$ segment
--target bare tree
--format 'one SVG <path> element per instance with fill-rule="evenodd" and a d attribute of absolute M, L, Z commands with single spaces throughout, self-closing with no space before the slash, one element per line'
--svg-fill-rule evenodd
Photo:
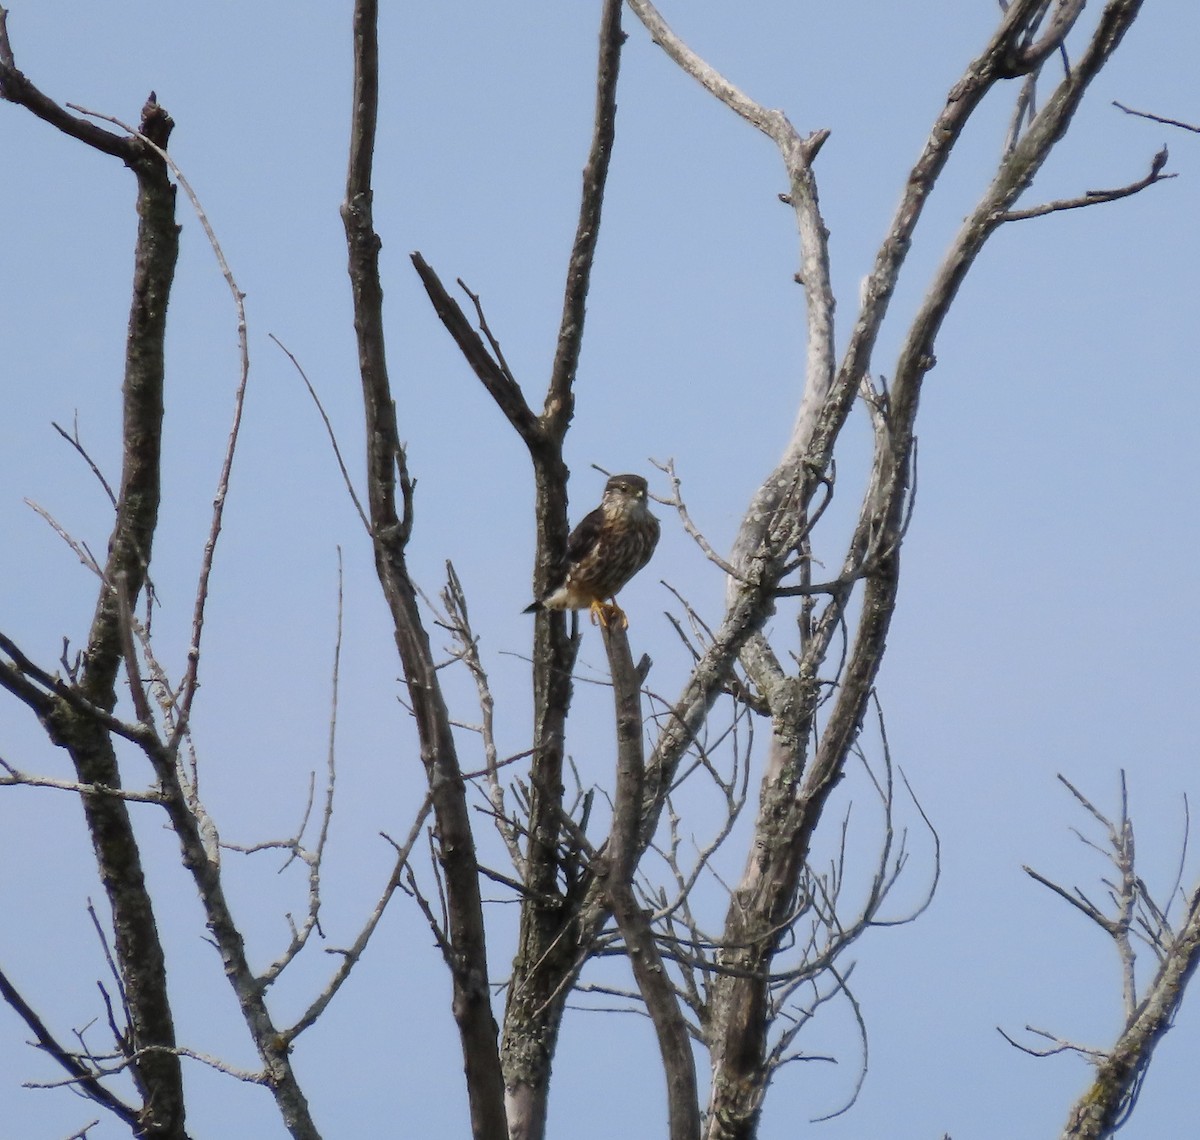
<path fill-rule="evenodd" d="M 807 346 L 802 394 L 784 454 L 748 504 L 730 556 L 722 557 L 694 521 L 673 462 L 663 461 L 664 503 L 727 581 L 724 612 L 706 616 L 679 594 L 672 622 L 693 663 L 665 697 L 617 621 L 601 627 L 614 703 L 614 736 L 579 746 L 616 759 L 607 793 L 572 776 L 567 745 L 581 634 L 577 613 L 538 612 L 531 651 L 533 724 L 527 750 L 503 759 L 496 745 L 494 699 L 462 586 L 451 565 L 439 605 L 424 595 L 409 566 L 417 508 L 402 428 L 404 409 L 389 380 L 373 179 L 381 67 L 377 0 L 357 0 L 353 22 L 354 82 L 344 221 L 366 432 L 365 526 L 391 624 L 428 789 L 374 907 L 323 987 L 289 1024 L 272 1011 L 268 991 L 319 928 L 321 867 L 332 809 L 333 744 L 326 793 L 315 803 L 319 838 L 267 842 L 307 867 L 310 904 L 282 955 L 255 971 L 225 893 L 218 829 L 200 799 L 189 727 L 198 687 L 205 605 L 238 427 L 231 433 L 195 601 L 191 646 L 179 682 L 158 661 L 151 635 L 149 566 L 158 513 L 166 310 L 177 249 L 174 182 L 187 186 L 165 150 L 173 123 L 152 95 L 137 129 L 52 101 L 18 69 L 0 8 L 0 94 L 71 137 L 128 165 L 138 181 L 140 222 L 124 388 L 124 463 L 107 559 L 90 561 L 99 585 L 86 651 L 57 674 L 0 634 L 0 682 L 72 756 L 78 781 L 60 783 L 6 766 L 5 784 L 64 786 L 79 797 L 108 899 L 117 1001 L 109 1016 L 115 1047 L 106 1058 L 65 1046 L 3 974 L 0 992 L 79 1090 L 146 1137 L 186 1137 L 181 1057 L 208 1063 L 268 1089 L 291 1136 L 320 1136 L 289 1055 L 346 981 L 395 891 L 406 890 L 427 919 L 449 972 L 473 1135 L 480 1140 L 538 1140 L 545 1135 L 551 1070 L 565 1009 L 574 994 L 602 993 L 650 1016 L 660 1048 L 672 1139 L 750 1140 L 774 1074 L 801 1053 L 800 1036 L 823 1004 L 846 1001 L 866 1041 L 865 1016 L 851 989 L 848 951 L 873 927 L 917 917 L 932 894 L 940 864 L 936 833 L 908 789 L 900 796 L 876 683 L 896 603 L 901 551 L 915 500 L 917 410 L 943 322 L 986 241 L 1006 224 L 1128 197 L 1167 179 L 1165 150 L 1128 186 L 1016 207 L 1141 9 L 1138 0 L 1111 0 L 1085 25 L 1083 0 L 1011 0 L 987 42 L 947 93 L 874 258 L 844 350 L 837 347 L 827 230 L 819 202 L 816 164 L 829 131 L 802 132 L 731 82 L 680 39 L 649 0 L 627 6 L 669 61 L 778 147 L 796 227 Z M 567 553 L 569 472 L 564 455 L 617 117 L 622 3 L 603 0 L 594 117 L 552 368 L 539 395 L 509 367 L 480 297 L 459 281 L 464 307 L 419 251 L 411 259 L 436 314 L 528 452 L 536 486 L 534 596 L 541 597 Z M 177 1043 L 164 958 L 130 812 L 135 803 L 165 811 L 259 1060 L 258 1070 L 239 1071 Z M 1135 878 L 1127 819 L 1112 824 L 1075 793 L 1109 833 L 1121 882 L 1116 919 L 1056 887 L 1115 939 L 1125 961 L 1136 926 L 1160 959 L 1159 975 L 1139 1002 L 1128 967 L 1126 1033 L 1100 1060 L 1096 1086 L 1065 1135 L 1106 1136 L 1119 1121 L 1194 968 L 1196 898 L 1177 931 Z M 986 96 L 1017 79 L 1012 125 L 987 186 L 945 253 L 884 377 L 875 358 L 881 331 L 930 195 Z M 857 401 L 870 419 L 874 448 L 849 542 L 839 548 L 821 523 L 839 485 L 833 449 Z M 503 1013 L 497 1011 L 489 961 L 488 881 L 520 904 L 519 928 Z M 851 856 L 849 820 L 830 808 L 832 791 L 849 779 L 879 811 L 867 867 Z M 464 670 L 476 689 L 482 765 L 465 762 L 459 730 L 474 713 L 454 711 L 442 679 L 447 664 Z M 905 916 L 884 915 L 887 898 L 918 850 L 899 814 L 921 823 L 928 891 Z M 715 800 L 718 823 L 694 845 L 676 807 L 684 788 Z M 138 749 L 153 765 L 154 787 L 126 789 L 117 747 Z M 585 979 L 585 971 L 613 957 L 628 962 L 632 984 Z M 488 867 L 479 820 L 490 821 L 511 867 Z M 132 1075 L 139 1103 L 121 1101 L 105 1081 L 117 1071 Z M 429 819 L 430 874 L 417 876 L 412 853 Z M 716 866 L 740 842 L 741 877 L 727 885 Z M 241 292 L 226 268 L 242 334 L 243 390 L 247 364 Z M 714 886 L 724 915 L 709 912 Z M 834 856 L 814 854 L 821 835 Z M 753 823 L 737 827 L 752 800 Z M 434 643 L 449 636 L 448 660 Z"/>
<path fill-rule="evenodd" d="M 1137 867 L 1133 823 L 1128 810 L 1128 794 L 1122 772 L 1119 816 L 1110 820 L 1064 777 L 1058 778 L 1105 835 L 1101 844 L 1076 831 L 1081 843 L 1101 855 L 1110 866 L 1113 877 L 1101 879 L 1112 910 L 1110 914 L 1079 887 L 1068 890 L 1027 866 L 1026 873 L 1075 908 L 1112 940 L 1121 968 L 1123 1029 L 1110 1048 L 1088 1047 L 1027 1025 L 1027 1032 L 1046 1043 L 1038 1047 L 1021 1045 L 1001 1030 L 1013 1046 L 1040 1057 L 1074 1053 L 1093 1064 L 1096 1076 L 1071 1109 L 1062 1140 L 1098 1140 L 1111 1135 L 1130 1117 L 1156 1047 L 1172 1024 L 1200 956 L 1200 887 L 1185 893 L 1181 888 L 1187 844 L 1186 830 L 1178 874 L 1162 902 L 1156 901 Z M 1152 955 L 1155 967 L 1142 992 L 1137 962 L 1140 949 Z M 1170 917 L 1177 902 L 1184 912 L 1180 920 Z"/>

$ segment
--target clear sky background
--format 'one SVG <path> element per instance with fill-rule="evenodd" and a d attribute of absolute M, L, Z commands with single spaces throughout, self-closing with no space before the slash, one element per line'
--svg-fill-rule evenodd
<path fill-rule="evenodd" d="M 1004 227 L 975 266 L 940 337 L 920 416 L 919 494 L 880 691 L 893 750 L 942 839 L 943 880 L 931 909 L 915 925 L 875 931 L 857 946 L 854 985 L 870 1031 L 870 1069 L 857 1106 L 829 1124 L 806 1123 L 842 1105 L 860 1064 L 847 1009 L 830 1006 L 801 1044 L 840 1060 L 785 1069 L 769 1095 L 761 1136 L 989 1140 L 1056 1135 L 1088 1072 L 1077 1058 L 1029 1059 L 1001 1040 L 1029 1023 L 1103 1047 L 1121 1022 L 1117 957 L 1097 930 L 1022 874 L 1022 863 L 1098 896 L 1105 867 L 1069 831 L 1089 823 L 1053 777 L 1061 771 L 1109 812 L 1126 770 L 1145 879 L 1169 891 L 1184 831 L 1183 796 L 1200 797 L 1197 733 L 1197 284 L 1200 139 L 1116 111 L 1111 100 L 1197 122 L 1200 9 L 1190 0 L 1152 0 L 1022 205 L 1136 180 L 1165 141 L 1178 177 L 1127 201 Z M 132 121 L 152 88 L 178 123 L 170 147 L 201 198 L 246 298 L 253 377 L 218 564 L 196 717 L 204 797 L 228 842 L 251 843 L 291 833 L 325 754 L 340 545 L 347 575 L 338 786 L 323 922 L 331 947 L 348 943 L 388 875 L 392 852 L 377 833 L 406 834 L 423 786 L 413 736 L 396 698 L 398 666 L 365 535 L 342 486 L 317 414 L 271 332 L 305 364 L 360 480 L 361 414 L 341 223 L 350 73 L 350 3 L 155 4 L 122 0 L 12 0 L 9 24 L 18 64 L 47 94 Z M 412 567 L 431 593 L 452 558 L 464 582 L 500 708 L 500 750 L 526 747 L 532 481 L 524 451 L 431 312 L 406 255 L 419 248 L 448 284 L 460 275 L 480 297 L 514 371 L 535 404 L 548 376 L 592 115 L 596 3 L 385 5 L 376 193 L 394 385 L 418 491 Z M 674 68 L 627 14 L 617 137 L 568 449 L 575 520 L 598 500 L 602 468 L 655 474 L 648 460 L 675 457 L 694 516 L 720 550 L 785 443 L 803 385 L 803 316 L 794 225 L 776 150 Z M 12 107 L 0 106 L 0 392 L 0 628 L 47 666 L 86 635 L 96 584 L 23 498 L 34 499 L 100 554 L 111 513 L 91 474 L 49 426 L 73 423 L 110 479 L 119 471 L 119 397 L 135 217 L 131 174 Z M 693 47 L 761 102 L 784 108 L 799 129 L 832 131 L 817 163 L 843 338 L 906 175 L 949 88 L 985 41 L 999 10 L 984 0 L 663 4 L 664 15 Z M 446 975 L 416 907 L 398 897 L 352 982 L 296 1050 L 296 1063 L 326 1136 L 465 1136 L 468 1127 Z M 200 228 L 181 196 L 182 256 L 171 306 L 164 504 L 154 560 L 159 655 L 177 676 L 238 368 L 233 308 Z M 11 788 L 0 795 L 0 964 L 61 1035 L 103 1014 L 95 983 L 107 975 L 84 907 L 101 897 L 77 803 L 66 793 Z M 664 1101 L 652 1032 L 642 1018 L 570 1013 L 557 1060 L 549 1134 L 581 1139 L 664 1135 Z M 247 1068 L 255 1062 L 172 838 L 150 807 L 138 812 L 167 943 L 181 1042 Z M 983 107 L 923 218 L 874 366 L 885 373 L 937 259 L 993 169 L 1015 87 Z M 651 652 L 657 691 L 676 693 L 687 664 L 665 618 L 667 579 L 716 622 L 724 584 L 663 508 L 664 537 L 653 565 L 624 595 L 635 653 Z M 21 1090 L 19 1081 L 57 1078 L 14 1014 L 0 1007 L 0 1140 L 57 1140 L 101 1113 L 67 1093 Z M 1199 1112 L 1200 994 L 1193 994 L 1161 1048 L 1125 1136 L 1135 1140 L 1190 1135 Z M 275 855 L 225 861 L 257 965 L 281 951 L 305 886 Z M 196 1137 L 284 1136 L 268 1095 L 192 1064 L 189 1121 Z M 583 686 L 572 750 L 586 781 L 612 784 L 604 691 Z M 23 706 L 1 700 L 0 756 L 29 771 L 68 775 Z M 332 967 L 320 952 L 297 964 L 276 997 L 282 1020 L 301 1009 Z M 914 860 L 894 912 L 922 893 L 930 844 L 908 808 Z M 849 513 L 867 431 L 858 412 L 839 455 Z M 497 907 L 493 976 L 511 961 L 512 908 Z M 580 664 L 603 674 L 601 642 L 587 629 Z M 451 683 L 463 719 L 474 719 L 468 685 Z M 104 1119 L 91 1140 L 124 1134 Z M 150 778 L 133 757 L 127 783 Z"/>

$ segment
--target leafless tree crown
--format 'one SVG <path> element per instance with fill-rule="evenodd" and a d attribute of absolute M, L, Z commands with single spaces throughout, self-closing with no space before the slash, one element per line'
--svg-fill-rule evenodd
<path fill-rule="evenodd" d="M 112 970 L 104 991 L 112 1047 L 98 1052 L 67 1044 L 2 972 L 0 993 L 78 1090 L 146 1138 L 186 1138 L 183 1062 L 202 1063 L 264 1088 L 293 1138 L 322 1135 L 290 1057 L 354 970 L 394 893 L 405 893 L 424 916 L 448 971 L 473 1135 L 479 1140 L 538 1140 L 545 1135 L 551 1067 L 565 1010 L 574 1000 L 648 1015 L 660 1049 L 672 1140 L 750 1140 L 775 1074 L 805 1053 L 803 1032 L 826 1003 L 845 1002 L 867 1048 L 867 1015 L 853 992 L 851 951 L 870 929 L 916 918 L 932 896 L 941 864 L 936 833 L 893 760 L 876 681 L 897 599 L 901 554 L 916 492 L 916 417 L 942 323 L 984 245 L 1003 225 L 1128 197 L 1168 177 L 1166 149 L 1129 185 L 1023 207 L 1019 202 L 1141 9 L 1139 0 L 1108 0 L 1085 26 L 1083 0 L 1010 0 L 984 46 L 947 92 L 875 255 L 839 351 L 827 232 L 818 194 L 818 161 L 828 130 L 798 130 L 783 112 L 762 105 L 684 43 L 649 0 L 628 0 L 629 12 L 667 59 L 777 147 L 796 228 L 806 347 L 803 389 L 785 450 L 746 508 L 731 552 L 718 552 L 693 517 L 675 460 L 661 459 L 658 502 L 726 580 L 724 612 L 707 615 L 676 591 L 670 620 L 692 663 L 686 676 L 659 679 L 617 621 L 601 629 L 614 708 L 613 735 L 576 746 L 616 760 L 610 779 L 581 780 L 567 749 L 581 635 L 578 614 L 537 613 L 530 656 L 533 720 L 526 748 L 507 757 L 498 746 L 490 666 L 453 565 L 436 600 L 421 591 L 409 566 L 417 503 L 389 368 L 373 197 L 381 59 L 377 0 L 357 0 L 352 27 L 354 70 L 344 221 L 365 425 L 365 492 L 320 408 L 368 539 L 392 628 L 428 794 L 408 807 L 374 906 L 298 1016 L 280 1019 L 271 989 L 320 932 L 323 867 L 334 804 L 340 605 L 327 768 L 294 835 L 250 845 L 225 845 L 202 799 L 191 727 L 198 700 L 206 606 L 249 370 L 243 297 L 194 194 L 166 150 L 174 123 L 152 94 L 136 126 L 49 99 L 19 68 L 0 8 L 0 96 L 131 170 L 138 186 L 138 229 L 123 392 L 123 460 L 107 554 L 100 560 L 47 516 L 96 578 L 96 610 L 82 650 L 47 665 L 0 633 L 0 684 L 72 758 L 75 780 L 53 780 L 5 763 L 0 784 L 64 789 L 80 799 L 108 909 L 93 916 Z M 157 657 L 151 627 L 151 558 L 159 513 L 166 318 L 177 254 L 176 187 L 183 187 L 205 226 L 234 301 L 242 359 L 236 410 L 197 583 L 187 658 L 174 666 Z M 567 552 L 569 470 L 564 457 L 616 124 L 623 4 L 603 0 L 595 78 L 595 109 L 552 364 L 544 383 L 513 373 L 479 296 L 460 280 L 452 291 L 420 251 L 410 259 L 440 321 L 527 451 L 534 476 L 535 596 L 540 596 Z M 1130 1110 L 1154 1048 L 1178 1006 L 1200 946 L 1200 894 L 1154 902 L 1134 868 L 1133 831 L 1124 807 L 1113 821 L 1067 785 L 1100 830 L 1114 872 L 1108 908 L 1030 871 L 1113 939 L 1123 966 L 1126 1026 L 1114 1047 L 1093 1050 L 1036 1030 L 1052 1051 L 1080 1051 L 1096 1064 L 1095 1083 L 1072 1111 L 1064 1136 L 1108 1136 Z M 164 813 L 258 1060 L 241 1071 L 178 1041 L 162 944 L 132 812 Z M 881 331 L 930 194 L 986 97 L 1008 84 L 1017 92 L 1010 129 L 984 191 L 957 231 L 885 369 L 875 359 Z M 226 895 L 226 853 L 281 852 L 307 876 L 307 906 L 278 955 L 256 970 Z M 856 404 L 869 420 L 874 446 L 850 538 L 831 561 L 823 518 L 839 486 L 833 447 Z M 520 906 L 512 968 L 500 987 L 492 974 L 487 889 Z M 868 838 L 832 793 L 845 783 L 874 814 Z M 462 669 L 478 700 L 473 710 L 453 709 L 443 678 Z M 903 875 L 923 884 L 907 913 L 887 906 Z M 126 787 L 135 752 L 153 766 L 152 786 Z M 1155 975 L 1139 989 L 1137 945 L 1155 959 Z M 132 1077 L 132 1099 L 112 1092 L 116 1073 Z M 59 431 L 91 463 L 78 434 Z M 689 814 L 703 802 L 707 832 Z"/>

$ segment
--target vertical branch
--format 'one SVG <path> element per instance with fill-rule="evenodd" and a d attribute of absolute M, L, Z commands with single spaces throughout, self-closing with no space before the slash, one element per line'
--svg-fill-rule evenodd
<path fill-rule="evenodd" d="M 41 93 L 16 67 L 5 21 L 6 13 L 0 8 L 0 93 L 65 133 L 123 161 L 136 174 L 139 219 L 123 388 L 123 451 L 121 483 L 107 561 L 75 693 L 88 705 L 108 714 L 117 705 L 116 683 L 123 656 L 120 600 L 113 584 L 122 582 L 132 608 L 145 583 L 159 509 L 166 311 L 178 253 L 178 230 L 174 215 L 175 191 L 156 149 L 165 147 L 174 123 L 152 96 L 143 108 L 140 130 L 146 141 L 113 134 L 73 115 Z M 112 915 L 115 953 L 129 1007 L 133 1079 L 143 1102 L 140 1117 L 145 1136 L 181 1140 L 185 1135 L 182 1078 L 167 987 L 165 961 L 126 803 L 118 796 L 85 792 L 80 798 Z M 80 783 L 114 789 L 122 784 L 109 727 L 60 696 L 50 702 L 42 718 L 52 740 L 69 751 Z"/>
<path fill-rule="evenodd" d="M 769 976 L 773 954 L 788 930 L 787 916 L 792 913 L 803 861 L 796 844 L 792 841 L 794 788 L 804 757 L 812 708 L 796 679 L 782 683 L 772 697 L 772 733 L 761 789 L 753 842 L 742 877 L 730 900 L 717 959 L 722 971 L 712 980 L 707 1038 L 711 1058 L 712 1080 L 706 1136 L 711 1140 L 749 1140 L 754 1136 L 767 1084 L 766 1065 L 770 997 Z"/>
<path fill-rule="evenodd" d="M 232 297 L 236 313 L 240 370 L 234 401 L 234 413 L 213 501 L 212 518 L 202 557 L 193 612 L 191 636 L 185 672 L 177 697 L 177 712 L 171 743 L 176 747 L 187 733 L 191 707 L 197 690 L 201 639 L 215 551 L 220 536 L 234 458 L 237 448 L 249 377 L 249 353 L 244 295 L 238 286 L 226 259 L 221 245 L 195 192 L 172 157 L 152 139 L 114 117 L 69 104 L 71 108 L 122 127 L 141 142 L 164 163 L 187 195 L 212 249 Z"/>
<path fill-rule="evenodd" d="M 249 377 L 249 353 L 244 296 L 233 276 L 214 232 L 195 195 L 172 161 L 171 167 L 188 195 L 204 229 L 230 291 L 236 312 L 240 367 L 238 384 L 235 395 L 233 419 L 213 501 L 212 518 L 204 549 L 194 605 L 188 663 L 180 689 L 178 722 L 173 734 L 173 742 L 177 744 L 187 730 L 191 707 L 197 690 L 201 639 L 215 549 L 220 535 L 234 457 L 237 447 Z"/>
<path fill-rule="evenodd" d="M 632 883 L 641 852 L 639 847 L 645 775 L 639 677 L 634 665 L 625 630 L 613 622 L 603 630 L 613 686 L 616 716 L 617 776 L 607 862 L 606 890 L 629 956 L 635 979 L 655 1028 L 667 1084 L 670 1140 L 697 1140 L 701 1131 L 695 1067 L 688 1033 L 677 996 L 656 943 L 646 913 L 639 907 Z"/>
<path fill-rule="evenodd" d="M 399 436 L 387 368 L 383 330 L 383 296 L 379 273 L 380 239 L 373 226 L 371 178 L 378 111 L 378 0 L 358 0 L 354 12 L 354 77 L 351 130 L 346 196 L 341 211 L 345 226 L 366 423 L 369 511 L 377 574 L 393 620 L 395 637 L 419 734 L 421 755 L 432 796 L 449 910 L 448 929 L 454 1012 L 463 1053 L 473 1133 L 477 1140 L 508 1140 L 495 1022 L 491 1010 L 484 922 L 474 839 L 471 829 L 465 790 L 448 714 L 404 554 L 412 523 L 412 486 Z M 397 507 L 397 484 L 402 504 Z"/>
<path fill-rule="evenodd" d="M 540 611 L 535 619 L 533 659 L 534 744 L 529 797 L 529 842 L 524 860 L 526 893 L 504 1024 L 503 1044 L 508 1120 L 512 1140 L 538 1140 L 544 1133 L 551 1061 L 568 988 L 564 982 L 577 967 L 575 936 L 570 935 L 577 899 L 562 905 L 556 853 L 562 826 L 562 776 L 566 722 L 572 694 L 571 677 L 579 644 L 561 611 Z M 477 376 L 528 448 L 535 473 L 537 546 L 533 588 L 534 597 L 544 594 L 565 553 L 568 539 L 568 470 L 561 453 L 573 412 L 573 385 L 582 341 L 587 294 L 597 243 L 606 180 L 615 134 L 616 90 L 623 33 L 620 24 L 621 0 L 605 0 L 601 21 L 593 134 L 584 173 L 579 218 L 569 260 L 556 352 L 542 416 L 532 415 L 518 384 L 496 352 L 496 341 L 475 331 L 434 272 L 418 253 L 411 258 L 436 312 Z M 477 312 L 482 316 L 479 300 L 472 296 Z"/>
<path fill-rule="evenodd" d="M 503 1050 L 512 1140 L 538 1140 L 544 1134 L 551 1063 L 568 989 L 565 981 L 576 967 L 575 914 L 578 898 L 566 899 L 566 905 L 547 905 L 543 900 L 560 898 L 557 852 L 561 830 L 565 727 L 572 694 L 571 678 L 578 646 L 561 611 L 541 611 L 534 621 L 533 674 L 534 717 L 526 881 L 529 892 L 522 905 L 518 947 L 504 1020 Z M 621 47 L 626 36 L 621 28 L 621 0 L 605 0 L 600 24 L 593 131 L 584 172 L 578 223 L 568 263 L 556 352 L 541 420 L 545 447 L 530 450 L 535 474 L 537 549 L 532 593 L 542 597 L 565 554 L 568 539 L 567 482 L 569 473 L 562 456 L 563 442 L 574 412 L 573 386 L 582 342 L 591 272 L 597 247 L 605 188 L 615 136 L 616 97 Z"/>
<path fill-rule="evenodd" d="M 616 96 L 621 47 L 627 38 L 620 25 L 621 4 L 615 0 L 605 0 L 601 23 L 593 135 L 584 171 L 579 217 L 568 266 L 563 305 L 554 361 L 542 418 L 550 434 L 561 441 L 572 418 L 574 406 L 573 384 L 581 350 L 591 272 L 598 243 L 605 186 L 615 138 Z"/>

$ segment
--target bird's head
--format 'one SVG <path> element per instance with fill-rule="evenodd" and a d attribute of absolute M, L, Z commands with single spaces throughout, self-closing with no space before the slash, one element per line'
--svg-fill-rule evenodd
<path fill-rule="evenodd" d="M 623 512 L 639 509 L 646 510 L 648 489 L 647 479 L 635 474 L 623 474 L 610 477 L 606 484 L 603 497 L 603 505 L 609 509 Z"/>

